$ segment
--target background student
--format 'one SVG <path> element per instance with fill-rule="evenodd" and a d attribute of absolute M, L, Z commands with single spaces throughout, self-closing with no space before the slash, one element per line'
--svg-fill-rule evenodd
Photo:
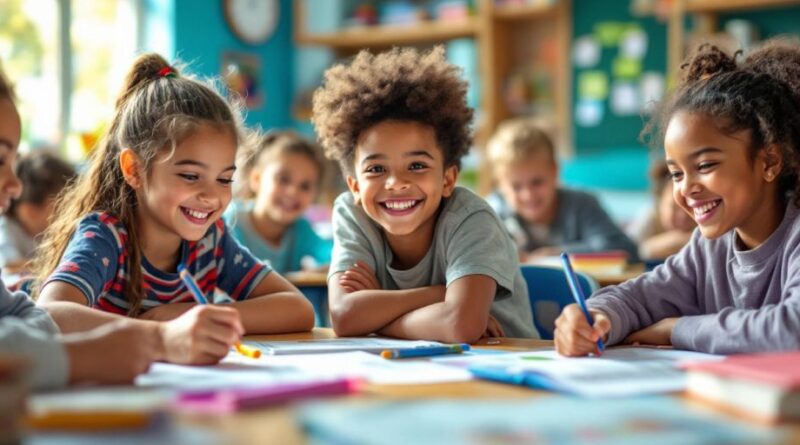
<path fill-rule="evenodd" d="M 603 288 L 587 301 L 596 322 L 592 328 L 576 305 L 566 307 L 556 322 L 555 348 L 564 355 L 583 355 L 596 351 L 596 339 L 603 336 L 608 344 L 636 342 L 721 354 L 800 349 L 800 223 L 798 165 L 800 142 L 800 45 L 797 41 L 768 41 L 762 48 L 754 51 L 741 63 L 715 47 L 703 44 L 685 67 L 683 84 L 657 113 L 650 127 L 662 131 L 665 151 L 674 186 L 674 199 L 686 212 L 691 212 L 698 226 L 688 246 L 651 272 L 618 286 Z"/>
<path fill-rule="evenodd" d="M 239 188 L 245 201 L 231 206 L 225 214 L 225 218 L 235 238 L 258 258 L 267 262 L 273 270 L 283 273 L 305 269 L 316 269 L 327 270 L 332 248 L 332 241 L 318 236 L 303 214 L 318 195 L 321 181 L 324 174 L 325 160 L 319 147 L 314 143 L 291 131 L 275 131 L 261 137 L 246 150 L 241 150 L 239 166 L 243 166 Z M 305 258 L 305 264 L 312 263 L 315 267 L 303 267 Z"/>
<path fill-rule="evenodd" d="M 93 153 L 88 171 L 69 187 L 57 206 L 57 217 L 47 231 L 36 265 L 41 287 L 38 302 L 46 307 L 64 332 L 71 332 L 95 327 L 126 315 L 162 322 L 172 320 L 195 307 L 194 299 L 175 270 L 180 263 L 193 275 L 206 295 L 215 296 L 218 289 L 225 294 L 219 301 L 232 301 L 231 305 L 198 307 L 190 337 L 165 330 L 171 361 L 181 363 L 213 363 L 226 355 L 229 348 L 245 333 L 274 333 L 309 330 L 315 320 L 311 305 L 289 282 L 260 262 L 232 238 L 220 217 L 229 203 L 239 132 L 238 119 L 223 98 L 205 84 L 181 75 L 158 55 L 148 54 L 136 59 L 116 105 L 116 114 L 103 141 Z"/>
<path fill-rule="evenodd" d="M 662 160 L 658 160 L 651 166 L 650 177 L 653 188 L 654 207 L 644 217 L 634 223 L 631 232 L 632 236 L 639 244 L 639 255 L 642 259 L 653 260 L 662 260 L 676 253 L 688 243 L 696 226 L 694 219 L 677 204 L 673 197 L 672 175 L 666 162 Z"/>
<path fill-rule="evenodd" d="M 33 259 L 35 248 L 51 217 L 56 196 L 75 175 L 73 167 L 54 153 L 48 151 L 36 150 L 20 157 L 16 164 L 16 174 L 22 183 L 22 191 L 19 197 L 11 200 L 9 208 L 0 218 L 0 265 L 6 273 L 23 273 L 27 271 L 23 266 L 29 261 Z"/>
<path fill-rule="evenodd" d="M 483 336 L 536 337 L 524 278 L 520 272 L 516 251 L 501 222 L 484 200 L 468 190 L 455 186 L 461 158 L 469 149 L 472 112 L 466 105 L 466 85 L 455 66 L 447 62 L 441 46 L 425 54 L 412 49 L 395 49 L 375 56 L 364 50 L 348 65 L 335 66 L 326 72 L 324 85 L 314 93 L 313 121 L 327 156 L 339 162 L 349 188 L 334 204 L 334 252 L 328 279 L 332 322 L 337 335 L 362 335 L 374 332 L 393 337 L 461 342 L 472 342 Z"/>
<path fill-rule="evenodd" d="M 522 261 L 532 260 L 538 257 L 556 255 L 562 251 L 573 252 L 594 252 L 614 250 L 622 250 L 628 253 L 630 261 L 638 261 L 637 247 L 614 223 L 594 196 L 584 192 L 560 187 L 558 183 L 558 167 L 555 150 L 551 139 L 533 120 L 520 118 L 502 123 L 488 143 L 488 156 L 499 191 L 487 198 L 517 245 Z"/>

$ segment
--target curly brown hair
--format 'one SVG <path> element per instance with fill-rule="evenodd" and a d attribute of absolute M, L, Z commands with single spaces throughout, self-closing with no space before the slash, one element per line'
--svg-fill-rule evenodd
<path fill-rule="evenodd" d="M 438 46 L 426 53 L 412 48 L 396 48 L 374 55 L 366 50 L 361 51 L 349 65 L 338 64 L 326 71 L 323 85 L 315 91 L 313 98 L 313 123 L 328 159 L 337 160 L 345 174 L 352 173 L 356 143 L 360 134 L 377 123 L 387 120 L 413 121 L 431 126 L 435 131 L 437 141 L 443 152 L 446 167 L 453 166 L 460 167 L 460 160 L 469 150 L 472 137 L 470 125 L 474 113 L 466 104 L 467 83 L 461 78 L 461 70 L 446 60 L 443 47 Z"/>
<path fill-rule="evenodd" d="M 711 117 L 718 130 L 729 134 L 744 130 L 751 130 L 750 158 L 754 160 L 758 151 L 771 144 L 780 147 L 783 158 L 783 168 L 780 174 L 779 186 L 781 193 L 794 192 L 795 201 L 800 206 L 800 185 L 798 181 L 798 171 L 800 167 L 800 40 L 789 38 L 775 38 L 767 41 L 740 62 L 741 50 L 731 55 L 710 44 L 702 44 L 682 67 L 683 73 L 682 82 L 669 98 L 660 105 L 642 133 L 643 140 L 649 140 L 655 146 L 661 145 L 668 124 L 672 116 L 678 112 L 700 113 Z"/>

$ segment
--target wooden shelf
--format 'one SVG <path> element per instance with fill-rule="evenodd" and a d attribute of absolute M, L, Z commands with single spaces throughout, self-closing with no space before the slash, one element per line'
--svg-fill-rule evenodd
<path fill-rule="evenodd" d="M 796 0 L 686 0 L 685 11 L 691 13 L 699 13 L 722 12 L 738 11 L 752 9 L 761 9 L 800 5 L 800 1 Z"/>
<path fill-rule="evenodd" d="M 348 29 L 333 33 L 310 33 L 300 34 L 297 38 L 298 43 L 308 45 L 318 45 L 341 49 L 356 48 L 384 47 L 398 45 L 414 45 L 438 42 L 466 37 L 474 37 L 477 30 L 477 22 L 473 17 L 463 21 L 453 22 L 424 22 L 412 25 L 378 26 Z"/>
<path fill-rule="evenodd" d="M 555 14 L 557 10 L 556 6 L 553 2 L 548 4 L 524 4 L 494 5 L 492 13 L 494 17 L 501 20 L 512 21 L 521 21 L 540 18 Z"/>

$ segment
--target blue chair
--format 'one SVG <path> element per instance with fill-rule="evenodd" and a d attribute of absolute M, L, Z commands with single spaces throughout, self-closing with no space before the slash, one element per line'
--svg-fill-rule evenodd
<path fill-rule="evenodd" d="M 522 265 L 521 270 L 528 287 L 529 299 L 533 315 L 533 322 L 542 339 L 552 340 L 555 320 L 565 306 L 575 302 L 568 285 L 563 269 L 555 267 L 528 265 Z M 577 279 L 584 294 L 587 298 L 600 287 L 592 277 L 580 272 L 576 272 Z"/>

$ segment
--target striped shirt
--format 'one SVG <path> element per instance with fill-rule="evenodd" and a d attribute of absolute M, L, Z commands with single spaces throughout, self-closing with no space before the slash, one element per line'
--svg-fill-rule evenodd
<path fill-rule="evenodd" d="M 92 307 L 114 313 L 127 314 L 129 305 L 124 293 L 124 288 L 129 277 L 127 261 L 128 257 L 128 234 L 123 224 L 111 214 L 94 212 L 81 219 L 59 265 L 46 282 L 61 281 L 74 285 L 82 291 Z M 196 242 L 182 241 L 181 246 L 180 261 L 194 277 L 203 292 L 215 300 L 245 300 L 271 270 L 231 237 L 223 221 L 219 220 L 211 226 L 205 236 Z M 142 255 L 143 294 L 142 310 L 147 310 L 164 304 L 183 302 L 193 302 L 194 298 L 177 273 L 165 272 L 156 268 Z M 227 295 L 220 295 L 217 290 Z"/>

